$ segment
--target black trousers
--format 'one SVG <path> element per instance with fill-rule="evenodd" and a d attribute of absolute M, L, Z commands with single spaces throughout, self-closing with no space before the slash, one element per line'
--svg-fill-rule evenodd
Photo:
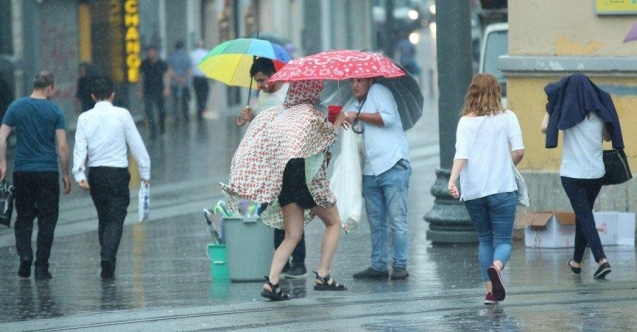
<path fill-rule="evenodd" d="M 33 261 L 32 236 L 34 219 L 38 218 L 37 248 L 35 265 L 37 269 L 48 269 L 48 263 L 54 238 L 54 232 L 58 220 L 60 187 L 59 186 L 59 172 L 21 172 L 13 173 L 13 180 L 15 188 L 15 205 L 17 216 L 14 232 L 16 240 L 16 249 L 20 260 Z"/>
<path fill-rule="evenodd" d="M 209 85 L 207 77 L 195 76 L 193 78 L 193 85 L 195 92 L 197 108 L 197 115 L 198 119 L 201 119 L 203 111 L 205 110 L 208 97 L 209 93 Z"/>
<path fill-rule="evenodd" d="M 114 264 L 116 260 L 116 256 L 122 236 L 124 222 L 127 214 L 127 209 L 130 203 L 130 191 L 128 186 L 130 181 L 130 174 L 127 168 L 103 167 L 90 167 L 88 173 L 88 180 L 90 187 L 90 193 L 98 214 L 98 234 L 100 246 L 100 256 L 102 261 L 107 261 Z"/>
<path fill-rule="evenodd" d="M 302 237 L 297 245 L 294 250 L 291 256 L 292 260 L 292 265 L 305 265 L 306 251 L 304 232 Z M 279 247 L 285 237 L 285 230 L 281 229 L 274 229 L 274 243 L 275 251 Z"/>

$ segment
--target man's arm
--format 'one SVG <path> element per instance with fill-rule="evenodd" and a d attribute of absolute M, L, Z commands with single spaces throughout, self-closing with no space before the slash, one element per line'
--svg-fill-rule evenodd
<path fill-rule="evenodd" d="M 65 195 L 69 193 L 71 189 L 70 173 L 69 166 L 69 151 L 66 136 L 66 131 L 63 129 L 57 129 L 55 133 L 56 137 L 57 151 L 61 166 L 63 175 L 64 191 Z"/>
<path fill-rule="evenodd" d="M 0 125 L 0 181 L 4 180 L 6 175 L 7 170 L 6 159 L 7 141 L 8 137 L 12 130 L 12 128 L 5 124 Z"/>

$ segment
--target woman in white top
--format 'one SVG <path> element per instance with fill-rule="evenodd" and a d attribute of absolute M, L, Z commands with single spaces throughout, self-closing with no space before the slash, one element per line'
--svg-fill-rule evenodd
<path fill-rule="evenodd" d="M 479 258 L 483 279 L 486 283 L 487 292 L 484 303 L 489 305 L 504 300 L 505 292 L 500 273 L 509 260 L 512 249 L 512 237 L 517 201 L 516 193 L 517 187 L 514 176 L 513 167 L 523 159 L 524 149 L 520 126 L 516 116 L 513 112 L 503 108 L 500 99 L 500 87 L 496 78 L 489 74 L 478 74 L 473 78 L 466 95 L 461 118 L 458 124 L 456 135 L 456 152 L 448 185 L 450 196 L 463 200 L 478 234 L 479 240 Z M 462 194 L 455 184 L 459 177 Z"/>
<path fill-rule="evenodd" d="M 568 81 L 569 86 L 560 93 L 547 93 L 549 101 L 541 127 L 542 132 L 546 133 L 551 121 L 578 119 L 570 121 L 573 125 L 566 128 L 562 125 L 563 140 L 562 159 L 560 169 L 561 182 L 575 214 L 575 233 L 573 257 L 566 262 L 573 274 L 579 275 L 581 271 L 582 261 L 586 246 L 590 248 L 598 267 L 594 275 L 594 279 L 601 279 L 611 272 L 611 267 L 605 255 L 596 226 L 592 210 L 596 199 L 601 189 L 605 170 L 603 159 L 603 140 L 610 141 L 611 137 L 602 118 L 594 111 L 590 111 L 592 107 L 578 103 L 580 95 L 584 93 L 590 98 L 597 96 L 586 89 L 593 83 L 581 74 Z M 554 99 L 570 100 L 561 105 L 553 103 Z M 559 116 L 550 116 L 555 112 L 560 112 Z M 548 105 L 557 105 L 554 109 Z"/>

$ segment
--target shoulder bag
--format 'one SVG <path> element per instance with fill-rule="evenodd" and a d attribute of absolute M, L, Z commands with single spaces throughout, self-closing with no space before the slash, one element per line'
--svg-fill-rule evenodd
<path fill-rule="evenodd" d="M 615 149 L 611 150 L 603 150 L 603 160 L 606 172 L 603 178 L 603 185 L 611 185 L 620 184 L 625 182 L 632 178 L 632 173 L 631 173 L 626 155 L 622 149 Z"/>

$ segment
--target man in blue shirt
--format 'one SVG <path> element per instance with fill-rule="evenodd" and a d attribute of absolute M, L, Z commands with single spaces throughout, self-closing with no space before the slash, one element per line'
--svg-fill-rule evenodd
<path fill-rule="evenodd" d="M 33 79 L 33 90 L 31 95 L 17 100 L 10 105 L 0 127 L 0 180 L 4 180 L 7 173 L 6 155 L 8 135 L 15 129 L 16 141 L 14 160 L 13 180 L 15 188 L 15 204 L 17 215 L 15 226 L 16 247 L 20 262 L 18 273 L 20 278 L 30 278 L 33 253 L 31 242 L 34 218 L 38 218 L 37 250 L 35 264 L 35 279 L 48 279 L 52 277 L 48 270 L 50 253 L 54 237 L 54 232 L 58 218 L 60 189 L 59 185 L 58 158 L 63 172 L 64 195 L 68 194 L 71 189 L 68 148 L 66 137 L 66 125 L 64 113 L 58 106 L 50 101 L 55 92 L 55 77 L 51 72 L 42 71 Z"/>
<path fill-rule="evenodd" d="M 363 170 L 363 196 L 365 200 L 367 218 L 370 226 L 372 247 L 371 260 L 371 267 L 354 275 L 354 279 L 385 279 L 389 276 L 387 262 L 387 223 L 392 228 L 392 251 L 393 261 L 391 279 L 396 280 L 408 278 L 406 267 L 409 250 L 409 238 L 407 220 L 407 198 L 411 168 L 409 160 L 409 148 L 395 100 L 390 90 L 381 84 L 375 83 L 373 78 L 350 79 L 351 90 L 357 101 L 354 105 L 357 111 L 346 111 L 347 121 L 352 124 L 352 129 L 363 135 L 364 148 L 365 152 Z"/>
<path fill-rule="evenodd" d="M 179 108 L 181 108 L 182 115 L 185 122 L 189 122 L 190 79 L 191 81 L 192 67 L 191 59 L 189 55 L 185 50 L 183 41 L 177 41 L 175 45 L 175 50 L 169 58 L 168 61 L 170 87 L 173 100 L 172 104 L 175 121 L 179 121 Z"/>

